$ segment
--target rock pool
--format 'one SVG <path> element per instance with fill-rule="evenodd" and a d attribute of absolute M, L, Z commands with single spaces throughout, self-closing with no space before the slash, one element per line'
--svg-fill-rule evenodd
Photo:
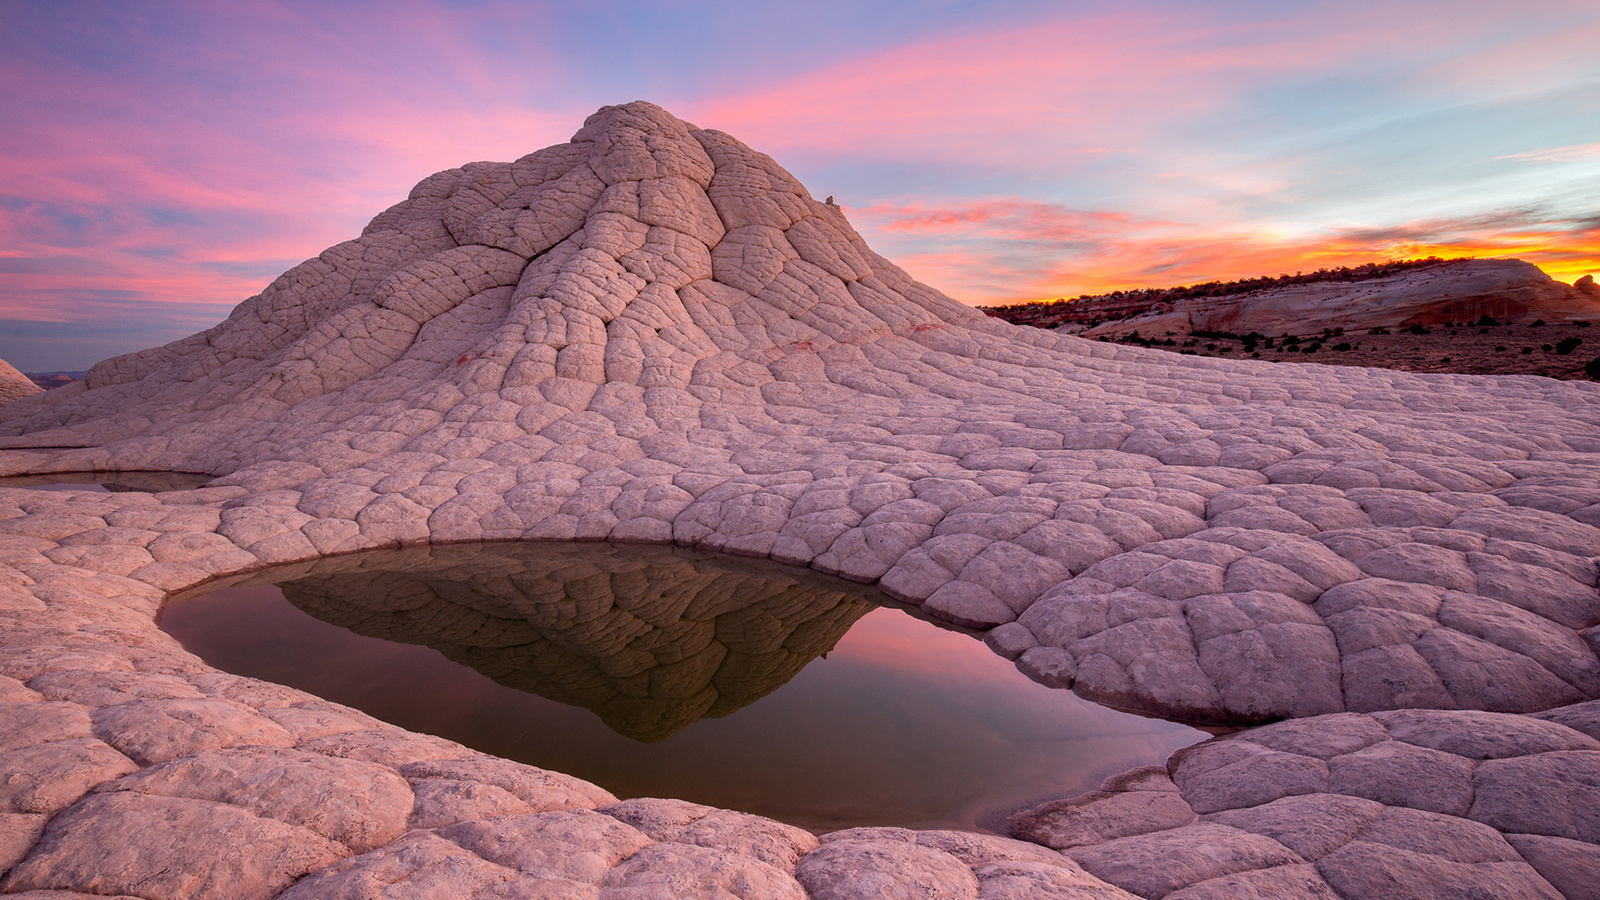
<path fill-rule="evenodd" d="M 261 573 L 244 582 L 169 604 L 161 625 L 208 662 L 226 670 L 298 687 L 411 729 L 436 734 L 493 754 L 583 777 L 621 796 L 671 796 L 765 815 L 820 830 L 870 824 L 999 829 L 1006 812 L 1095 788 L 1108 774 L 1163 761 L 1173 750 L 1206 737 L 1188 726 L 1118 712 L 1031 682 L 972 637 L 883 606 L 890 601 L 873 589 L 788 566 L 673 548 L 603 544 L 502 543 L 453 545 L 355 554 Z"/>

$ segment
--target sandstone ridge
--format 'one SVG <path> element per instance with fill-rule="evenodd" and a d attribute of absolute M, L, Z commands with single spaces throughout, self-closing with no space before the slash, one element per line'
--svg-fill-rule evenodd
<path fill-rule="evenodd" d="M 7 474 L 162 468 L 224 476 L 201 489 L 123 495 L 0 489 L 0 748 L 11 776 L 0 792 L 0 888 L 167 897 L 476 895 L 833 897 L 1442 896 L 1490 886 L 1499 896 L 1584 897 L 1599 855 L 1600 707 L 1600 385 L 1197 358 L 1006 325 L 950 300 L 871 252 L 836 207 L 816 201 L 770 158 L 642 102 L 600 110 L 569 142 L 509 163 L 476 163 L 429 178 L 353 240 L 295 268 L 207 333 L 97 365 L 85 382 L 0 406 Z M 206 582 L 347 551 L 484 539 L 653 541 L 776 559 L 878 586 L 933 616 L 987 631 L 987 643 L 1038 681 L 1144 712 L 1241 725 L 1290 718 L 1213 741 L 1016 825 L 1030 839 L 864 828 L 816 838 L 768 820 L 666 800 L 615 801 L 600 788 L 402 731 L 292 690 L 209 670 L 152 624 L 163 598 Z"/>
<path fill-rule="evenodd" d="M 1011 322 L 1069 326 L 1091 337 L 1115 337 L 1136 332 L 1148 337 L 1169 333 L 1216 332 L 1305 335 L 1338 328 L 1353 332 L 1379 328 L 1427 327 L 1456 322 L 1475 322 L 1486 316 L 1501 323 L 1600 321 L 1600 292 L 1590 275 L 1571 286 L 1555 280 L 1531 263 L 1516 259 L 1469 259 L 1437 262 L 1383 277 L 1287 284 L 1219 296 L 1195 296 L 1157 302 L 1141 301 L 1137 292 L 1127 297 L 1103 297 L 996 312 Z"/>
<path fill-rule="evenodd" d="M 0 405 L 8 402 L 38 393 L 42 390 L 25 375 L 3 360 L 0 360 Z"/>

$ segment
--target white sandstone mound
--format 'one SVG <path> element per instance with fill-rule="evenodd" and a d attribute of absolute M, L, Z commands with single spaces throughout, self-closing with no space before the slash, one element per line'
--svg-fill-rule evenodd
<path fill-rule="evenodd" d="M 60 445 L 146 437 L 151 466 L 228 471 L 257 460 L 302 456 L 317 434 L 344 430 L 334 420 L 360 408 L 368 431 L 436 429 L 443 414 L 479 403 L 478 421 L 501 421 L 532 434 L 564 415 L 608 401 L 634 404 L 633 426 L 649 430 L 694 414 L 704 401 L 733 390 L 758 403 L 761 385 L 828 364 L 865 368 L 862 347 L 873 343 L 912 359 L 925 349 L 896 336 L 959 322 L 984 327 L 983 316 L 912 280 L 866 247 L 837 208 L 817 201 L 779 165 L 722 133 L 694 128 L 651 104 L 636 103 L 597 112 L 571 141 L 508 163 L 475 163 L 428 177 L 401 203 L 376 217 L 360 236 L 294 268 L 213 328 L 172 344 L 102 362 L 60 396 L 1 415 L 11 435 L 67 426 L 51 439 Z"/>
<path fill-rule="evenodd" d="M 25 375 L 7 362 L 0 360 L 0 404 L 8 403 L 14 400 L 40 393 L 43 390 Z"/>
<path fill-rule="evenodd" d="M 1600 292 L 1589 275 L 1571 286 L 1555 280 L 1531 263 L 1516 259 L 1477 259 L 1446 262 L 1385 277 L 1351 282 L 1331 281 L 1275 286 L 1247 293 L 1218 297 L 1193 297 L 1162 304 L 1142 314 L 1103 323 L 1085 332 L 1089 337 L 1210 331 L 1268 335 L 1316 333 L 1325 329 L 1343 328 L 1348 330 L 1436 325 L 1490 317 L 1502 323 L 1562 322 L 1600 320 Z"/>

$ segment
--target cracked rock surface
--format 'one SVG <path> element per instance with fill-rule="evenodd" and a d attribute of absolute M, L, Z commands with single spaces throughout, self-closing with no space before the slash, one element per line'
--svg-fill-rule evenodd
<path fill-rule="evenodd" d="M 110 494 L 0 487 L 0 889 L 146 897 L 1238 897 L 1592 897 L 1600 860 L 1600 385 L 1529 377 L 1454 376 L 1187 357 L 1005 325 L 909 279 L 768 157 L 643 102 L 598 111 L 571 141 L 508 163 L 475 163 L 428 178 L 356 238 L 294 268 L 206 333 L 97 365 L 84 382 L 0 406 L 0 472 L 168 469 L 223 476 L 197 490 Z M 210 670 L 153 625 L 165 597 L 214 579 L 355 550 L 490 539 L 672 543 L 792 563 L 878 586 L 935 617 L 987 631 L 988 644 L 1038 681 L 1127 709 L 1252 727 L 1016 818 L 1011 837 L 868 827 L 816 837 L 770 820 L 663 799 L 619 801 L 595 786 L 401 730 L 294 690 Z"/>

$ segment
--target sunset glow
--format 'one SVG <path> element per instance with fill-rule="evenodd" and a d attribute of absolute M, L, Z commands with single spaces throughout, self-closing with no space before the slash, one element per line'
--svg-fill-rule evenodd
<path fill-rule="evenodd" d="M 720 129 L 775 157 L 819 196 L 835 195 L 869 245 L 962 302 L 983 305 L 1280 273 L 1426 255 L 1524 258 L 1567 282 L 1600 268 L 1600 11 L 1590 1 L 1345 3 L 991 2 L 772 5 L 624 3 L 600 7 L 465 0 L 320 6 L 287 0 L 234 7 L 179 1 L 137 6 L 71 1 L 0 6 L 0 331 L 0 356 L 29 371 L 72 369 L 204 329 L 290 266 L 346 238 L 429 173 L 478 159 L 508 159 L 565 140 L 598 105 L 649 98 L 702 127 Z"/>
<path fill-rule="evenodd" d="M 1298 236 L 1267 232 L 1218 233 L 1199 224 L 1136 220 L 1123 214 L 1073 212 L 1041 204 L 1008 199 L 943 209 L 888 205 L 846 210 L 859 227 L 864 223 L 909 247 L 894 258 L 920 279 L 943 287 L 956 296 L 993 304 L 1064 298 L 1112 291 L 1312 271 L 1377 261 L 1431 257 L 1519 258 L 1536 264 L 1553 277 L 1570 283 L 1588 273 L 1600 273 L 1600 219 L 1553 222 L 1528 213 L 1488 215 L 1472 219 L 1405 222 L 1388 228 L 1352 228 Z M 1024 247 L 1054 247 L 1060 259 L 1015 252 Z M 987 269 L 974 265 L 974 256 L 986 250 L 993 256 Z"/>

